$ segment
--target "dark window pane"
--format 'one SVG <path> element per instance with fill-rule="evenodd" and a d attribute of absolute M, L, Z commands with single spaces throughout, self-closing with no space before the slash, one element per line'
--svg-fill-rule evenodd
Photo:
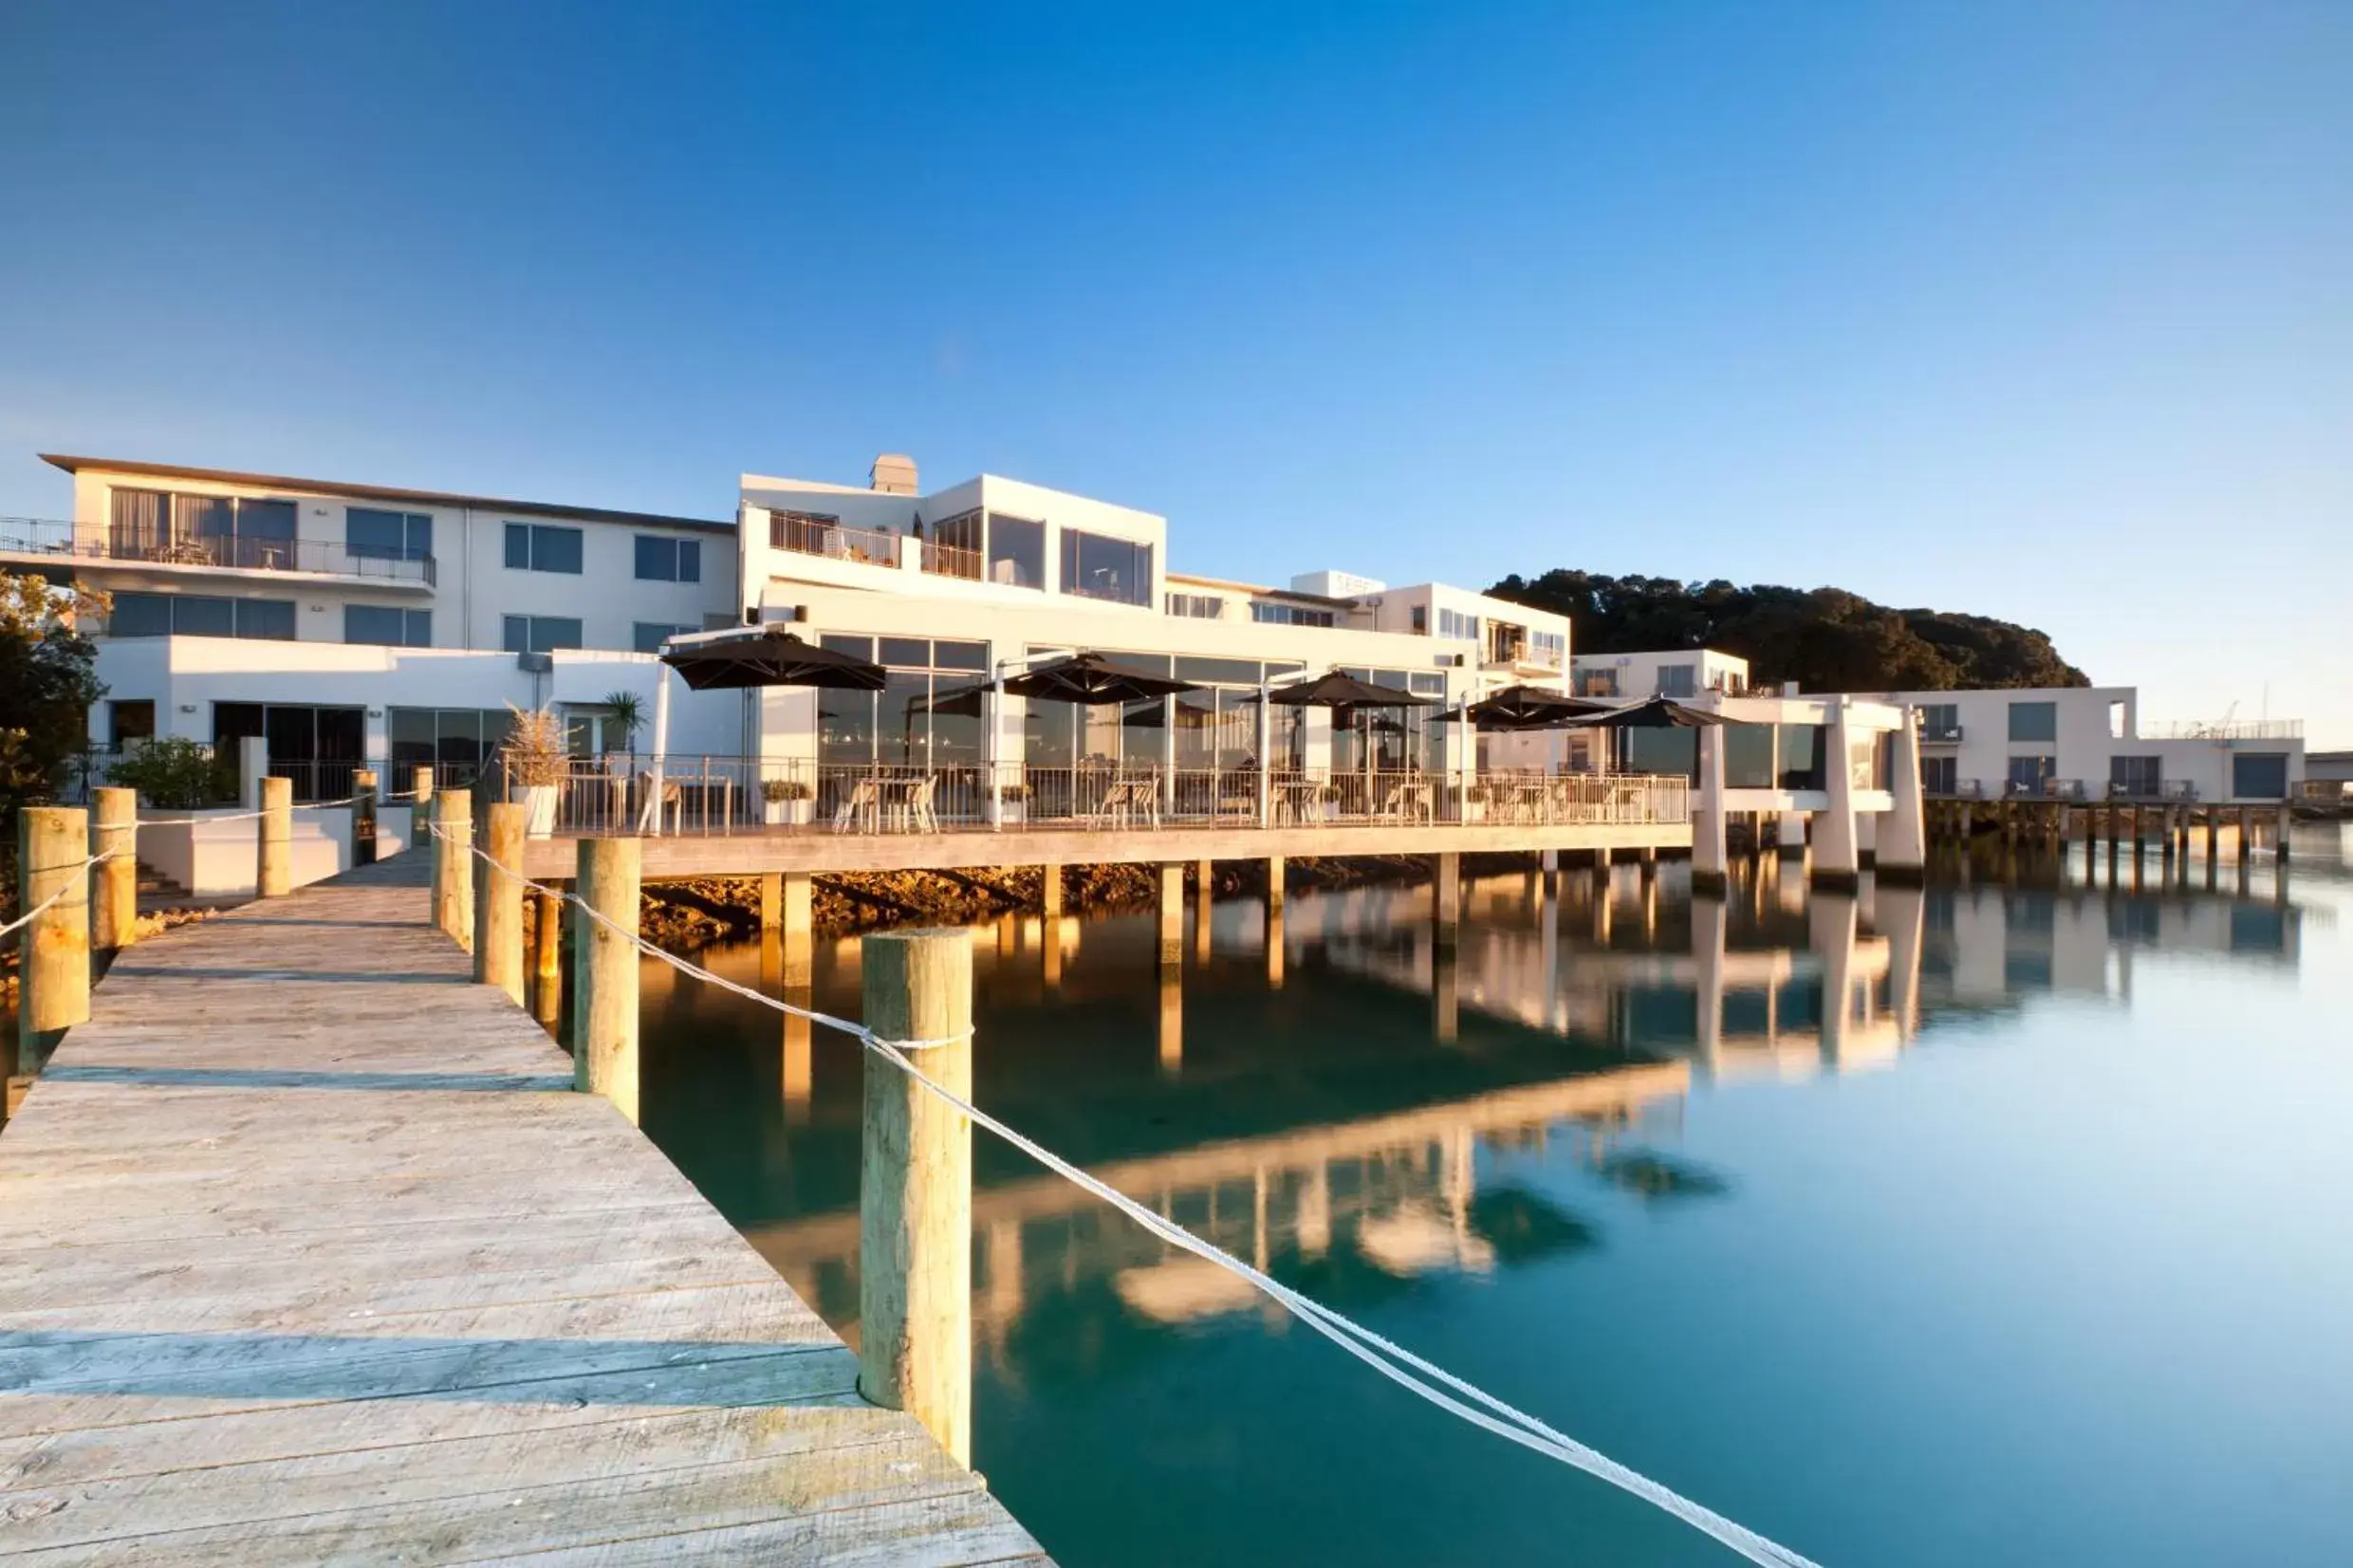
<path fill-rule="evenodd" d="M 235 600 L 235 635 L 244 638 L 280 640 L 295 639 L 296 607 L 294 601 L 254 600 Z"/>
<path fill-rule="evenodd" d="M 876 693 L 865 692 L 819 690 L 820 763 L 864 765 L 873 761 Z"/>
<path fill-rule="evenodd" d="M 995 583 L 1031 588 L 1044 587 L 1045 525 L 1041 522 L 991 513 L 988 522 L 989 566 L 987 580 Z"/>
<path fill-rule="evenodd" d="M 579 575 L 583 569 L 583 532 L 576 528 L 547 526 L 533 526 L 531 547 L 533 570 Z"/>
<path fill-rule="evenodd" d="M 2056 703 L 2047 702 L 2011 702 L 2009 707 L 2009 739 L 2017 742 L 2054 742 L 2056 738 Z"/>
<path fill-rule="evenodd" d="M 530 529 L 527 525 L 510 523 L 505 526 L 505 547 L 504 565 L 510 569 L 528 569 L 531 563 L 530 553 Z"/>
<path fill-rule="evenodd" d="M 234 757 L 237 741 L 246 736 L 264 734 L 264 708 L 259 704 L 223 702 L 214 704 L 214 743 L 231 758 Z"/>
<path fill-rule="evenodd" d="M 677 576 L 677 551 L 674 541 L 655 536 L 638 535 L 635 539 L 635 576 L 640 581 L 676 581 Z"/>
<path fill-rule="evenodd" d="M 296 504 L 290 501 L 258 501 L 241 500 L 236 508 L 236 532 L 243 539 L 291 542 L 296 532 Z"/>
<path fill-rule="evenodd" d="M 879 662 L 888 667 L 928 669 L 932 660 L 930 640 L 922 638 L 881 637 L 880 641 Z"/>
<path fill-rule="evenodd" d="M 509 615 L 502 618 L 503 645 L 506 652 L 519 654 L 530 651 L 529 618 Z"/>
<path fill-rule="evenodd" d="M 374 559 L 407 559 L 407 515 L 395 512 L 353 507 L 346 511 L 346 549 L 351 555 Z"/>
<path fill-rule="evenodd" d="M 430 647 L 433 643 L 431 612 L 427 610 L 410 610 L 405 612 L 406 619 L 404 645 L 414 647 Z"/>
<path fill-rule="evenodd" d="M 700 582 L 699 562 L 700 544 L 695 541 L 678 541 L 676 544 L 676 580 L 683 582 Z"/>
<path fill-rule="evenodd" d="M 2268 800 L 2285 799 L 2288 793 L 2288 756 L 2281 753 L 2248 753 L 2233 756 L 2233 793 L 2238 797 Z"/>
<path fill-rule="evenodd" d="M 145 593 L 117 592 L 112 595 L 112 610 L 108 625 L 110 635 L 117 637 L 157 636 L 169 635 L 172 629 L 172 611 L 168 596 Z"/>
<path fill-rule="evenodd" d="M 583 646 L 583 620 L 572 618 L 536 617 L 532 618 L 531 652 L 550 652 L 560 650 L 577 650 Z"/>
<path fill-rule="evenodd" d="M 1175 678 L 1197 683 L 1256 687 L 1261 681 L 1261 666 L 1257 661 L 1207 657 L 1178 656 L 1174 661 Z"/>
<path fill-rule="evenodd" d="M 193 596 L 170 596 L 172 630 L 178 635 L 231 636 L 236 632 L 236 614 L 232 601 L 226 599 Z"/>
<path fill-rule="evenodd" d="M 1065 594 L 1135 604 L 1149 603 L 1153 553 L 1150 545 L 1066 528 L 1062 531 L 1062 589 Z"/>
<path fill-rule="evenodd" d="M 989 669 L 988 643 L 938 639 L 933 643 L 933 657 L 936 668 L 946 670 L 985 672 Z"/>
<path fill-rule="evenodd" d="M 398 645 L 404 641 L 405 612 L 398 607 L 348 604 L 344 608 L 343 640 L 347 643 Z"/>
<path fill-rule="evenodd" d="M 873 637 L 826 634 L 818 638 L 820 646 L 831 651 L 849 654 L 861 658 L 871 660 L 874 655 L 874 641 Z"/>

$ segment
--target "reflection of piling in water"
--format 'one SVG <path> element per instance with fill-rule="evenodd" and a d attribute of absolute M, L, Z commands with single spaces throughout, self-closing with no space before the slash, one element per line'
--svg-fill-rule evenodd
<path fill-rule="evenodd" d="M 1925 892 L 1916 887 L 1881 886 L 1876 892 L 1874 916 L 1878 932 L 1888 939 L 1890 950 L 1889 983 L 1890 1005 L 1900 1040 L 1909 1041 L 1917 1038 L 1920 1024 L 1919 993 L 1925 926 Z"/>
<path fill-rule="evenodd" d="M 1855 943 L 1857 932 L 1857 910 L 1854 898 L 1817 891 L 1807 912 L 1810 944 L 1822 956 L 1824 967 L 1821 1029 L 1821 1055 L 1826 1062 L 1837 1063 L 1845 1053 L 1853 1005 Z"/>
<path fill-rule="evenodd" d="M 1729 911 L 1720 899 L 1696 896 L 1692 905 L 1692 949 L 1696 964 L 1695 994 L 1697 1057 L 1713 1077 L 1718 1065 L 1722 1047 L 1723 1015 L 1726 991 L 1725 962 Z"/>
<path fill-rule="evenodd" d="M 785 1120 L 789 1127 L 807 1123 L 813 1089 L 813 1026 L 809 1018 L 787 1012 L 782 1019 L 781 1058 L 781 1098 Z M 809 988 L 784 990 L 781 998 L 795 1008 L 807 1008 L 813 1004 Z"/>
<path fill-rule="evenodd" d="M 1181 974 L 1178 967 L 1162 968 L 1159 979 L 1158 1023 L 1158 1066 L 1164 1074 L 1174 1077 L 1181 1071 L 1183 1051 L 1182 1000 Z"/>

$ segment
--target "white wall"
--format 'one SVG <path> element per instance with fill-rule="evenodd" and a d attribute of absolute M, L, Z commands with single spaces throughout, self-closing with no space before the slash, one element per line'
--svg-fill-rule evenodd
<path fill-rule="evenodd" d="M 196 897 L 251 895 L 256 886 L 259 819 L 233 812 L 199 812 L 151 818 L 143 814 L 138 831 L 138 858 Z M 318 810 L 297 808 L 292 815 L 289 862 L 293 886 L 303 886 L 336 875 L 351 865 L 351 814 L 348 809 Z"/>

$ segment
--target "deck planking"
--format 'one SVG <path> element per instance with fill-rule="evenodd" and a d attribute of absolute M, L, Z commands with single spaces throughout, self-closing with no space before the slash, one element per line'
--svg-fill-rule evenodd
<path fill-rule="evenodd" d="M 172 932 L 122 954 L 0 1137 L 0 1557 L 38 1563 L 906 1563 L 1047 1562 L 1033 1539 L 911 1418 L 861 1401 L 855 1356 L 664 1157 L 606 1102 L 572 1092 L 569 1059 L 426 923 L 426 897 L 405 858 Z"/>

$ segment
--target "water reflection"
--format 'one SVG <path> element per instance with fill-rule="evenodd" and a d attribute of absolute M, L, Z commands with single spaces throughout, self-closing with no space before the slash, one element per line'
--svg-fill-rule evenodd
<path fill-rule="evenodd" d="M 1158 915 L 1010 917 L 974 929 L 978 1101 L 1126 1192 L 1257 1265 L 1357 1316 L 1453 1282 L 1483 1287 L 1517 1273 L 1592 1272 L 1631 1227 L 1739 1213 L 1757 1182 L 1739 1157 L 1681 1148 L 1686 1104 L 1697 1087 L 1897 1068 L 1941 1029 L 2063 1001 L 2129 1008 L 2137 968 L 2183 960 L 2296 972 L 2310 925 L 2333 922 L 2333 903 L 2300 901 L 2270 869 L 2225 866 L 2214 889 L 2196 858 L 2143 879 L 2107 876 L 2103 853 L 2094 862 L 1946 866 L 1931 885 L 1808 895 L 1799 859 L 1737 863 L 1725 897 L 1694 899 L 1679 867 L 1513 873 L 1466 883 L 1456 941 L 1441 943 L 1427 884 L 1199 903 L 1179 964 L 1160 963 Z M 647 968 L 646 1129 L 835 1327 L 856 1342 L 859 1060 L 854 1045 Z M 1008 1402 L 1117 1397 L 1125 1373 L 1201 1334 L 1262 1337 L 1288 1326 L 1238 1280 L 1150 1239 L 1075 1190 L 983 1139 L 975 1144 L 975 1323 L 983 1467 L 1002 1480 L 1013 1461 L 988 1452 L 991 1413 Z M 806 995 L 828 1011 L 857 1010 L 858 943 L 820 941 Z M 705 955 L 724 975 L 783 986 L 773 951 L 752 944 Z"/>

